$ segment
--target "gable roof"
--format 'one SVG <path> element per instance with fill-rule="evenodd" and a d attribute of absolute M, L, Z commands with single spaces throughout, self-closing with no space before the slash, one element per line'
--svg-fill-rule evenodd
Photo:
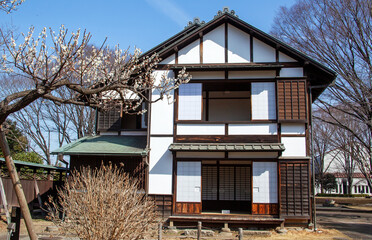
<path fill-rule="evenodd" d="M 259 40 L 271 46 L 297 60 L 304 66 L 306 66 L 308 70 L 308 77 L 312 86 L 325 85 L 324 87 L 312 89 L 314 100 L 323 92 L 326 86 L 332 83 L 336 77 L 336 73 L 332 70 L 301 52 L 293 48 L 287 44 L 247 23 L 236 16 L 234 11 L 230 11 L 225 8 L 223 12 L 219 11 L 217 16 L 212 20 L 207 23 L 196 21 L 177 34 L 160 44 L 141 55 L 144 57 L 157 53 L 163 59 L 164 59 L 191 43 L 214 29 L 224 23 L 228 23 Z M 254 63 L 246 63 L 247 66 L 254 65 Z M 186 69 L 192 67 L 186 65 Z M 202 66 L 206 66 L 206 64 L 199 64 Z"/>

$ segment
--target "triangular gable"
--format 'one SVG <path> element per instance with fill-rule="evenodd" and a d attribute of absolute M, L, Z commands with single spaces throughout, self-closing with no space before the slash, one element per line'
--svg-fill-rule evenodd
<path fill-rule="evenodd" d="M 145 56 L 150 55 L 156 52 L 165 60 L 164 64 L 169 64 L 168 56 L 171 59 L 176 57 L 171 54 L 179 54 L 179 51 L 188 45 L 201 39 L 206 37 L 207 39 L 211 36 L 210 32 L 214 35 L 215 31 L 221 31 L 225 23 L 229 23 L 228 33 L 242 36 L 239 38 L 234 38 L 228 39 L 233 43 L 236 41 L 240 41 L 239 39 L 249 36 L 253 39 L 253 45 L 256 41 L 258 48 L 253 51 L 258 51 L 263 49 L 268 51 L 274 52 L 278 49 L 279 61 L 282 62 L 293 62 L 297 61 L 303 64 L 312 64 L 317 69 L 328 75 L 333 80 L 335 76 L 334 72 L 328 68 L 286 44 L 243 21 L 230 12 L 224 12 L 206 24 L 194 23 L 190 29 L 187 28 L 161 44 L 142 55 Z M 232 49 L 228 49 L 228 56 L 232 57 L 231 62 L 243 61 L 250 62 L 247 55 L 249 50 L 245 49 L 240 55 L 236 54 L 238 49 L 234 49 L 234 45 L 231 45 Z M 221 41 L 213 41 L 214 46 L 218 45 L 217 56 L 221 57 L 221 48 L 224 47 Z M 275 62 L 273 57 L 265 57 L 264 62 Z M 207 63 L 211 57 L 207 56 L 205 60 L 203 55 L 203 60 Z M 208 42 L 205 50 L 203 45 L 203 51 L 208 51 Z M 258 62 L 263 59 L 258 58 L 256 62 Z M 233 59 L 234 54 L 238 56 Z M 218 62 L 222 62 L 219 58 Z M 240 32 L 235 31 L 240 29 Z M 260 48 L 260 47 L 265 46 L 267 47 Z M 245 35 L 242 35 L 242 31 Z M 257 52 L 256 55 L 258 57 Z"/>

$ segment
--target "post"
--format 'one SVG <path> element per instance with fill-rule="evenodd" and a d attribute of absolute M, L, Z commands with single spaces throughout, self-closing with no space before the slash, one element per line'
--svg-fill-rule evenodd
<path fill-rule="evenodd" d="M 243 229 L 241 228 L 237 229 L 239 230 L 239 240 L 243 240 Z"/>
<path fill-rule="evenodd" d="M 201 238 L 201 232 L 202 226 L 202 222 L 199 221 L 198 223 L 197 236 L 197 240 L 200 240 Z"/>
<path fill-rule="evenodd" d="M 38 238 L 35 232 L 30 212 L 28 206 L 26 198 L 18 175 L 16 169 L 15 165 L 11 156 L 10 155 L 10 151 L 6 138 L 5 133 L 2 126 L 0 126 L 0 145 L 3 152 L 3 153 L 9 173 L 9 175 L 12 181 L 13 185 L 21 210 L 29 236 L 31 240 L 37 240 Z"/>
<path fill-rule="evenodd" d="M 315 167 L 314 150 L 313 135 L 314 137 L 313 128 L 313 120 L 312 101 L 312 87 L 310 87 L 309 95 L 310 101 L 309 105 L 310 109 L 310 114 L 311 134 L 311 152 L 312 172 L 312 214 L 314 227 L 314 231 L 318 230 L 317 229 L 316 218 L 316 208 L 315 189 Z"/>
<path fill-rule="evenodd" d="M 10 240 L 17 240 L 19 239 L 20 231 L 21 212 L 21 209 L 18 207 L 14 207 L 12 208 L 11 221 L 13 223 L 15 223 L 15 231 L 13 231 L 10 237 Z"/>
<path fill-rule="evenodd" d="M 159 222 L 158 227 L 158 240 L 162 240 L 162 222 Z"/>
<path fill-rule="evenodd" d="M 7 223 L 10 224 L 11 220 L 9 211 L 7 202 L 6 195 L 3 183 L 1 176 L 0 177 L 0 192 L 3 205 L 4 210 L 6 215 Z"/>

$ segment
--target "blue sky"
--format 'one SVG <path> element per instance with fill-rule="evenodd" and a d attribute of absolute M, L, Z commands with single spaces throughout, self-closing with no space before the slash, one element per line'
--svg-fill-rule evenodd
<path fill-rule="evenodd" d="M 225 6 L 235 11 L 239 18 L 266 32 L 270 31 L 274 17 L 280 6 L 290 6 L 297 0 L 242 0 L 238 1 L 232 0 L 188 0 L 184 1 L 174 0 L 139 0 L 135 1 L 123 0 L 108 0 L 104 1 L 90 0 L 26 0 L 17 11 L 10 14 L 1 13 L 0 26 L 13 25 L 18 32 L 27 32 L 30 26 L 34 26 L 38 32 L 44 27 L 50 27 L 57 31 L 61 24 L 65 25 L 69 30 L 86 29 L 93 35 L 92 42 L 98 46 L 107 37 L 107 43 L 111 46 L 119 44 L 121 48 L 137 47 L 145 51 L 155 46 L 183 29 L 195 16 L 207 22 L 211 20 L 215 14 Z"/>

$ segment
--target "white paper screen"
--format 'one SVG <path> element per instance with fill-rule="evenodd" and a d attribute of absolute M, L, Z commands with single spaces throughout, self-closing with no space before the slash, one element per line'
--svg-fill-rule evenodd
<path fill-rule="evenodd" d="M 261 120 L 276 119 L 276 110 L 275 87 L 275 83 L 273 82 L 262 82 L 258 83 L 252 83 L 252 119 L 255 120 Z"/>
<path fill-rule="evenodd" d="M 253 162 L 253 203 L 278 203 L 277 178 L 277 162 Z"/>
<path fill-rule="evenodd" d="M 178 118 L 180 120 L 201 120 L 202 102 L 202 84 L 200 83 L 187 83 L 189 84 L 184 84 L 180 85 L 179 89 Z"/>
<path fill-rule="evenodd" d="M 201 162 L 177 162 L 177 193 L 176 202 L 201 202 Z"/>

